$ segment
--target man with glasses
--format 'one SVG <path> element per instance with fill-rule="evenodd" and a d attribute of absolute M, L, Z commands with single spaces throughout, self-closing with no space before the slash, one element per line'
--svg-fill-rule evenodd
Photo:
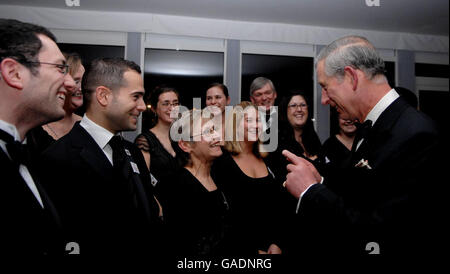
<path fill-rule="evenodd" d="M 59 217 L 49 196 L 42 186 L 35 166 L 30 165 L 29 158 L 24 147 L 26 143 L 26 133 L 33 128 L 60 119 L 64 116 L 64 104 L 66 93 L 75 87 L 75 83 L 69 74 L 65 59 L 58 47 L 54 35 L 43 27 L 14 20 L 0 19 L 0 168 L 2 176 L 0 187 L 3 195 L 0 199 L 0 207 L 3 231 L 1 239 L 2 251 L 6 252 L 11 255 L 26 254 L 44 254 L 63 251 L 64 247 L 57 244 L 60 226 Z"/>

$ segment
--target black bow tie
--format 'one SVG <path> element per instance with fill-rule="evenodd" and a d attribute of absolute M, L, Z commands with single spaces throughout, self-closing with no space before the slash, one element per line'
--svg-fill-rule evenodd
<path fill-rule="evenodd" d="M 21 164 L 28 165 L 30 161 L 30 157 L 28 149 L 26 145 L 14 140 L 13 136 L 2 130 L 0 130 L 0 139 L 6 142 L 6 147 L 9 154 L 13 162 L 18 166 Z"/>
<path fill-rule="evenodd" d="M 363 123 L 355 123 L 355 125 L 357 128 L 357 133 L 356 133 L 359 137 L 359 139 L 363 139 L 368 137 L 371 129 L 372 127 L 372 122 L 371 120 L 367 120 Z"/>

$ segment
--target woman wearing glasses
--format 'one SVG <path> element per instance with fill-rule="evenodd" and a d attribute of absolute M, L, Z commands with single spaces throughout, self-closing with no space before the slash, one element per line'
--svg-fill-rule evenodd
<path fill-rule="evenodd" d="M 148 111 L 154 114 L 154 120 L 150 129 L 137 136 L 135 142 L 142 152 L 149 170 L 154 177 L 153 182 L 155 189 L 155 194 L 159 201 L 164 204 L 164 199 L 166 184 L 170 183 L 170 175 L 177 171 L 179 167 L 175 158 L 177 154 L 172 147 L 169 137 L 169 133 L 171 124 L 174 120 L 171 115 L 173 110 L 177 111 L 179 104 L 179 95 L 175 88 L 163 86 L 159 86 L 154 89 L 150 95 L 150 107 Z"/>
<path fill-rule="evenodd" d="M 322 170 L 322 157 L 320 157 L 321 143 L 314 129 L 310 114 L 310 106 L 307 100 L 307 96 L 302 91 L 291 91 L 281 99 L 279 110 L 279 137 L 277 150 L 269 155 L 269 162 L 274 169 L 277 181 L 281 185 L 286 179 L 287 171 L 286 167 L 289 163 L 281 153 L 285 149 L 312 162 L 318 169 Z M 289 231 L 289 228 L 299 227 L 303 224 L 296 223 L 298 219 L 294 214 L 298 201 L 284 189 L 283 194 L 283 204 L 288 210 L 283 213 L 283 217 L 289 224 L 285 234 L 283 234 L 287 237 L 285 249 L 286 253 L 295 253 L 299 246 L 301 246 L 301 240 L 295 236 L 296 231 Z"/>
<path fill-rule="evenodd" d="M 226 197 L 216 183 L 210 172 L 213 160 L 222 155 L 220 134 L 215 128 L 210 118 L 202 118 L 202 110 L 192 111 L 185 111 L 181 117 L 172 124 L 173 131 L 187 133 L 183 136 L 171 136 L 172 145 L 181 168 L 174 176 L 172 182 L 172 190 L 168 197 L 165 218 L 171 230 L 172 252 L 181 255 L 218 255 L 223 254 L 227 215 L 229 209 Z"/>

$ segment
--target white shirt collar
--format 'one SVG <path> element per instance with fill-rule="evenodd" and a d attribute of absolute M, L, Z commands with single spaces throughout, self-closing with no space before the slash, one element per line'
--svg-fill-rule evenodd
<path fill-rule="evenodd" d="M 80 127 L 81 125 L 92 137 L 102 150 L 103 150 L 108 143 L 114 135 L 114 134 L 94 122 L 88 118 L 86 114 L 85 114 L 82 119 L 80 123 Z"/>
<path fill-rule="evenodd" d="M 370 120 L 372 121 L 372 126 L 376 121 L 379 117 L 386 109 L 389 105 L 395 101 L 399 96 L 399 94 L 393 89 L 392 89 L 385 95 L 384 95 L 372 109 L 368 114 L 366 118 L 365 117 L 365 121 Z"/>
<path fill-rule="evenodd" d="M 9 134 L 14 137 L 14 140 L 20 142 L 20 135 L 15 125 L 8 123 L 2 120 L 0 120 L 0 129 L 1 129 Z M 26 144 L 26 137 L 25 139 L 22 143 Z"/>

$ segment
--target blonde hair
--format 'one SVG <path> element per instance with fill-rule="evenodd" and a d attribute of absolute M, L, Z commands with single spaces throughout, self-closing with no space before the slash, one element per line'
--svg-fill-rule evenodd
<path fill-rule="evenodd" d="M 63 54 L 66 59 L 66 63 L 69 67 L 69 74 L 72 76 L 74 76 L 82 64 L 82 62 L 80 56 L 76 53 L 66 53 L 64 52 Z"/>
<path fill-rule="evenodd" d="M 225 144 L 224 148 L 228 151 L 233 155 L 237 155 L 243 152 L 241 145 L 240 146 L 241 142 L 237 140 L 237 133 L 239 127 L 243 121 L 244 114 L 248 108 L 254 108 L 259 118 L 258 108 L 252 103 L 248 101 L 243 101 L 235 106 L 234 106 L 230 116 L 227 117 L 225 121 Z M 258 137 L 258 141 L 254 143 L 252 152 L 258 157 L 262 158 L 266 157 L 269 153 L 261 151 L 262 143 Z"/>

